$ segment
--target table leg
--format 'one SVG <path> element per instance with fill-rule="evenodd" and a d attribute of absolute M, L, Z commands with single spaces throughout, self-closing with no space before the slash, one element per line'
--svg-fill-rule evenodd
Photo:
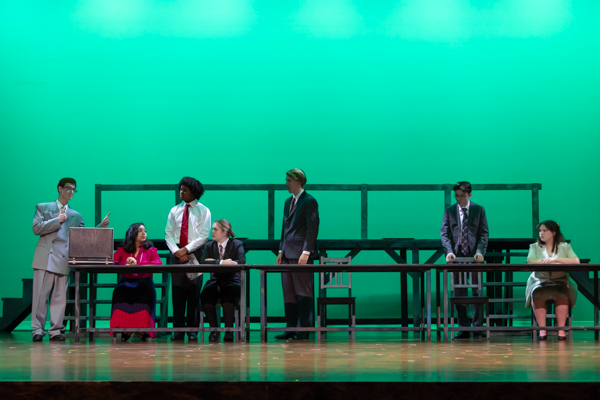
<path fill-rule="evenodd" d="M 427 341 L 429 342 L 433 341 L 431 339 L 431 270 L 427 270 L 426 275 L 426 303 L 427 323 L 426 325 L 427 329 Z"/>
<path fill-rule="evenodd" d="M 443 270 L 443 291 L 444 313 L 444 340 L 448 342 L 451 340 L 449 340 L 448 331 L 448 294 L 447 289 L 448 281 L 448 272 L 447 270 Z"/>
<path fill-rule="evenodd" d="M 75 312 L 75 342 L 80 344 L 80 272 L 75 270 L 75 302 L 74 306 Z"/>
<path fill-rule="evenodd" d="M 266 271 L 260 269 L 260 320 L 261 338 L 261 342 L 267 342 L 266 325 L 267 321 L 266 296 Z"/>
<path fill-rule="evenodd" d="M 240 296 L 240 324 L 239 329 L 240 327 L 240 332 L 238 338 L 238 342 L 245 342 L 246 330 L 247 323 L 246 318 L 246 287 L 245 283 L 246 279 L 246 272 L 243 268 L 240 272 L 241 283 L 240 288 L 241 291 Z"/>
<path fill-rule="evenodd" d="M 598 291 L 598 271 L 594 271 L 594 297 L 596 301 L 597 304 L 599 300 Z M 599 322 L 598 317 L 598 307 L 596 304 L 594 307 L 594 323 L 595 327 L 598 327 Z M 594 333 L 595 337 L 595 341 L 599 341 L 599 331 L 595 329 Z M 570 335 L 572 338 L 572 333 Z"/>
<path fill-rule="evenodd" d="M 96 296 L 94 284 L 94 281 L 96 278 L 98 276 L 92 273 L 88 273 L 89 291 L 88 301 L 89 317 L 89 328 L 95 328 L 95 318 L 94 320 L 95 312 L 95 303 L 94 303 Z M 88 342 L 92 343 L 94 339 L 94 333 L 88 331 Z"/>

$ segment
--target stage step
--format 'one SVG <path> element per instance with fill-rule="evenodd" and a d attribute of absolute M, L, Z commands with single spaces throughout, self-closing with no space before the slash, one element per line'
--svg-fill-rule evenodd
<path fill-rule="evenodd" d="M 32 296 L 33 279 L 23 279 L 23 297 L 19 298 L 2 298 L 3 306 L 3 316 L 0 320 L 0 332 L 9 333 L 13 331 L 25 318 L 31 314 Z"/>
<path fill-rule="evenodd" d="M 600 302 L 594 298 L 594 281 L 589 276 L 589 272 L 585 271 L 572 271 L 568 273 L 572 279 L 576 282 L 578 287 L 578 291 L 582 293 L 589 301 L 597 307 L 600 307 Z M 581 259 L 582 263 L 586 261 L 589 263 L 589 260 L 582 260 Z"/>

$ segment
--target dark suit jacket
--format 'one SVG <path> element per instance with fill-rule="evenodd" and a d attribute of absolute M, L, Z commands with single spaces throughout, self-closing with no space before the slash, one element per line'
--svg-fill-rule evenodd
<path fill-rule="evenodd" d="M 487 220 L 484 208 L 472 202 L 471 201 L 468 214 L 468 238 L 469 252 L 468 256 L 473 256 L 477 253 L 485 255 L 488 243 L 489 233 Z M 461 256 L 458 252 L 461 231 L 460 220 L 457 203 L 445 209 L 441 230 L 440 232 L 442 244 L 446 254 L 451 253 L 458 257 Z"/>
<path fill-rule="evenodd" d="M 237 262 L 239 264 L 244 264 L 246 263 L 244 246 L 242 242 L 238 240 L 230 238 L 224 250 L 224 259 L 230 259 Z M 210 241 L 205 244 L 200 264 L 220 264 L 220 258 L 218 244 L 216 241 Z M 209 281 L 205 285 L 205 286 L 215 285 L 219 283 L 230 284 L 240 284 L 240 275 L 238 271 L 237 273 L 212 273 Z M 206 261 L 207 258 L 211 258 L 215 261 Z"/>
<path fill-rule="evenodd" d="M 304 191 L 300 196 L 292 212 L 290 214 L 290 207 L 293 196 L 286 199 L 284 207 L 284 214 L 280 246 L 283 256 L 289 259 L 299 259 L 303 251 L 310 251 L 309 258 L 313 259 L 318 257 L 316 241 L 319 227 L 319 221 L 318 204 L 315 198 Z"/>

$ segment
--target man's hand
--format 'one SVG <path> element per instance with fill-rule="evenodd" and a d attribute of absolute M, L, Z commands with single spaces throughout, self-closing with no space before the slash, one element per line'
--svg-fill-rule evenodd
<path fill-rule="evenodd" d="M 101 227 L 105 228 L 106 227 L 109 225 L 109 216 L 111 213 L 110 211 L 104 218 L 101 223 Z"/>
<path fill-rule="evenodd" d="M 67 220 L 66 210 L 64 207 L 60 212 L 58 216 L 58 219 L 60 223 L 62 223 Z"/>
<path fill-rule="evenodd" d="M 126 260 L 126 264 L 129 265 L 137 265 L 137 262 L 135 258 L 133 257 L 128 257 Z"/>
<path fill-rule="evenodd" d="M 446 260 L 448 262 L 454 262 L 456 258 L 454 254 L 453 253 L 449 253 L 448 255 L 447 253 Z"/>
<path fill-rule="evenodd" d="M 222 260 L 221 264 L 224 265 L 235 265 L 239 264 L 237 262 L 230 259 L 225 259 L 227 260 Z"/>
<path fill-rule="evenodd" d="M 215 261 L 215 259 L 213 258 L 206 258 L 205 261 Z"/>
<path fill-rule="evenodd" d="M 300 257 L 298 261 L 298 264 L 307 264 L 308 258 L 309 260 L 309 255 L 303 253 Z"/>
<path fill-rule="evenodd" d="M 187 252 L 187 248 L 183 247 L 182 247 L 173 254 L 178 258 L 180 262 L 184 263 L 190 260 Z"/>
<path fill-rule="evenodd" d="M 276 264 L 281 264 L 282 257 L 282 253 L 280 253 L 282 252 L 278 253 L 276 261 Z"/>
<path fill-rule="evenodd" d="M 483 262 L 484 260 L 484 258 L 482 254 L 478 253 L 474 256 L 475 261 L 478 262 Z"/>

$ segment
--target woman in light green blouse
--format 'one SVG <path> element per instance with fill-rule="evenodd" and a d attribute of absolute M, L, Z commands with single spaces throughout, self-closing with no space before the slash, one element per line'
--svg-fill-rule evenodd
<path fill-rule="evenodd" d="M 565 326 L 569 307 L 575 307 L 577 285 L 570 280 L 567 272 L 557 271 L 534 271 L 529 277 L 526 289 L 526 307 L 532 307 L 538 326 L 546 326 L 546 301 L 554 301 L 557 321 L 558 326 Z M 540 223 L 537 227 L 539 231 L 539 238 L 537 242 L 530 245 L 527 263 L 532 264 L 579 264 L 580 260 L 566 241 L 560 230 L 560 226 L 555 221 L 547 220 Z M 566 340 L 566 335 L 564 330 L 558 330 L 558 340 Z M 546 330 L 540 330 L 539 339 L 544 341 L 547 337 Z"/>

